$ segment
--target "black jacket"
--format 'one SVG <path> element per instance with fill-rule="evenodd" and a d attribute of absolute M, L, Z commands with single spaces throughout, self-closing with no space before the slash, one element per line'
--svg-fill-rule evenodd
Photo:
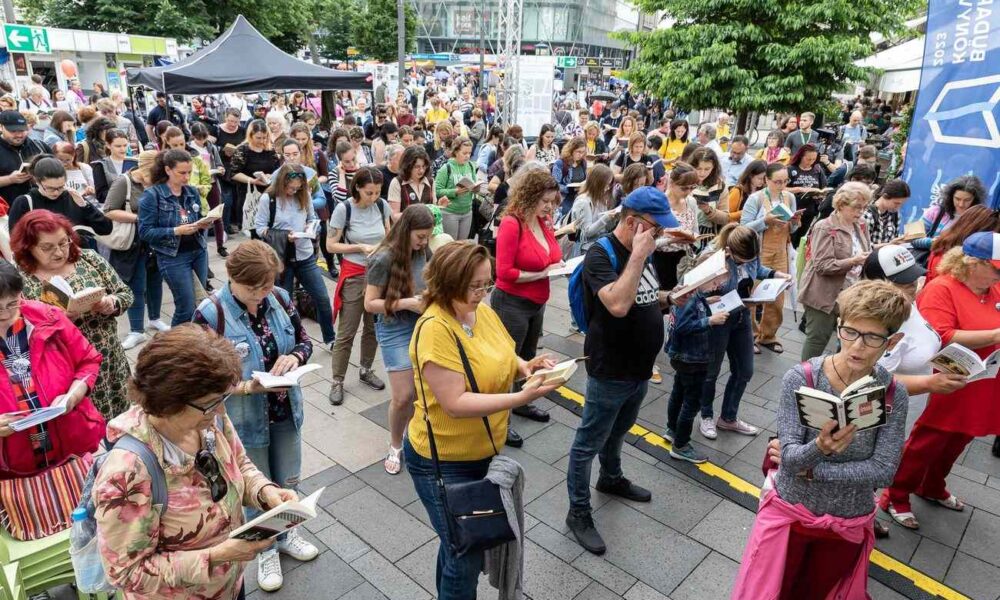
<path fill-rule="evenodd" d="M 73 224 L 74 228 L 85 227 L 91 229 L 98 235 L 109 235 L 114 227 L 112 223 L 96 206 L 86 201 L 82 207 L 75 202 L 68 191 L 64 191 L 55 201 L 41 195 L 37 188 L 33 188 L 29 193 L 18 197 L 10 203 L 9 218 L 9 227 L 12 232 L 17 223 L 29 210 L 38 209 L 44 209 L 64 216 Z"/>
<path fill-rule="evenodd" d="M 0 176 L 7 176 L 18 170 L 22 163 L 30 162 L 32 157 L 44 153 L 51 154 L 51 150 L 47 144 L 27 137 L 21 146 L 13 146 L 0 136 Z M 0 187 L 0 195 L 8 204 L 12 204 L 15 198 L 28 192 L 31 186 L 31 180 L 21 183 Z"/>

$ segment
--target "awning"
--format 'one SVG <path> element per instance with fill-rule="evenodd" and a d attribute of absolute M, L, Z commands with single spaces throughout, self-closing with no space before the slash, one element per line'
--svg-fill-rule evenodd
<path fill-rule="evenodd" d="M 879 82 L 877 90 L 889 93 L 902 93 L 912 91 L 919 89 L 920 81 L 920 74 L 921 70 L 919 68 L 902 71 L 889 71 L 884 73 Z"/>
<path fill-rule="evenodd" d="M 867 58 L 855 62 L 858 66 L 875 68 L 883 71 L 877 86 L 877 90 L 889 93 L 899 93 L 918 90 L 920 82 L 920 73 L 922 66 L 925 37 L 921 36 L 916 38 L 886 49 Z"/>

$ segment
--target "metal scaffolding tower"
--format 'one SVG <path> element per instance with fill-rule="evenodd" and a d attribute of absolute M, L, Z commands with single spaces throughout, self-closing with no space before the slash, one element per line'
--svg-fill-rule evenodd
<path fill-rule="evenodd" d="M 505 125 L 516 123 L 517 117 L 518 73 L 518 65 L 521 46 L 523 10 L 523 0 L 499 0 L 500 5 L 498 27 L 498 61 L 503 73 L 503 79 L 497 90 L 497 119 Z"/>

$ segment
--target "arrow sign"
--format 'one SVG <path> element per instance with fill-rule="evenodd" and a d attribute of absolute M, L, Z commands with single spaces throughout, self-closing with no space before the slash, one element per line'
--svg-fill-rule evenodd
<path fill-rule="evenodd" d="M 16 25 L 4 24 L 4 36 L 8 51 L 13 52 L 21 52 L 50 53 L 50 46 L 46 28 L 20 25 Z"/>

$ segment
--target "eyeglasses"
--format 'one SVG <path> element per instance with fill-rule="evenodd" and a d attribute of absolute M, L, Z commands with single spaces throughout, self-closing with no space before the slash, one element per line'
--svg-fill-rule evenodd
<path fill-rule="evenodd" d="M 662 228 L 659 224 L 650 221 L 643 217 L 639 216 L 635 217 L 641 221 L 653 227 L 656 232 L 659 232 Z"/>
<path fill-rule="evenodd" d="M 789 183 L 789 179 L 774 179 L 770 181 L 777 185 L 785 185 Z"/>
<path fill-rule="evenodd" d="M 197 452 L 194 463 L 196 471 L 204 477 L 208 481 L 213 502 L 219 502 L 227 495 L 228 489 L 228 484 L 222 474 L 220 465 L 215 455 L 206 449 L 202 449 Z"/>
<path fill-rule="evenodd" d="M 14 301 L 6 305 L 0 307 L 0 314 L 5 314 L 13 312 L 19 309 L 21 305 L 21 299 L 19 298 Z"/>
<path fill-rule="evenodd" d="M 190 402 L 186 401 L 183 403 L 206 416 L 226 401 L 231 395 L 227 393 L 223 395 L 209 406 L 205 407 Z"/>
<path fill-rule="evenodd" d="M 60 193 L 67 188 L 65 184 L 60 186 L 48 186 L 43 184 L 39 184 L 39 188 L 44 192 L 52 194 Z"/>
<path fill-rule="evenodd" d="M 487 295 L 491 293 L 495 288 L 495 282 L 491 281 L 484 286 L 480 287 L 470 287 L 470 292 L 474 295 Z"/>
<path fill-rule="evenodd" d="M 879 334 L 867 332 L 861 332 L 853 328 L 845 326 L 839 326 L 837 329 L 839 337 L 844 341 L 851 342 L 856 341 L 860 336 L 865 346 L 873 348 L 880 348 L 886 345 L 889 339 L 888 337 Z"/>
<path fill-rule="evenodd" d="M 71 239 L 67 238 L 56 244 L 39 244 L 37 247 L 39 251 L 49 255 L 54 254 L 57 250 L 64 251 L 68 250 L 72 243 Z"/>
<path fill-rule="evenodd" d="M 290 181 L 296 179 L 305 179 L 305 174 L 300 172 L 291 171 L 287 173 L 285 177 L 286 181 Z M 285 158 L 288 158 L 287 154 Z"/>
<path fill-rule="evenodd" d="M 692 191 L 697 188 L 697 184 L 693 185 L 689 185 L 677 186 L 683 191 L 688 192 Z"/>

